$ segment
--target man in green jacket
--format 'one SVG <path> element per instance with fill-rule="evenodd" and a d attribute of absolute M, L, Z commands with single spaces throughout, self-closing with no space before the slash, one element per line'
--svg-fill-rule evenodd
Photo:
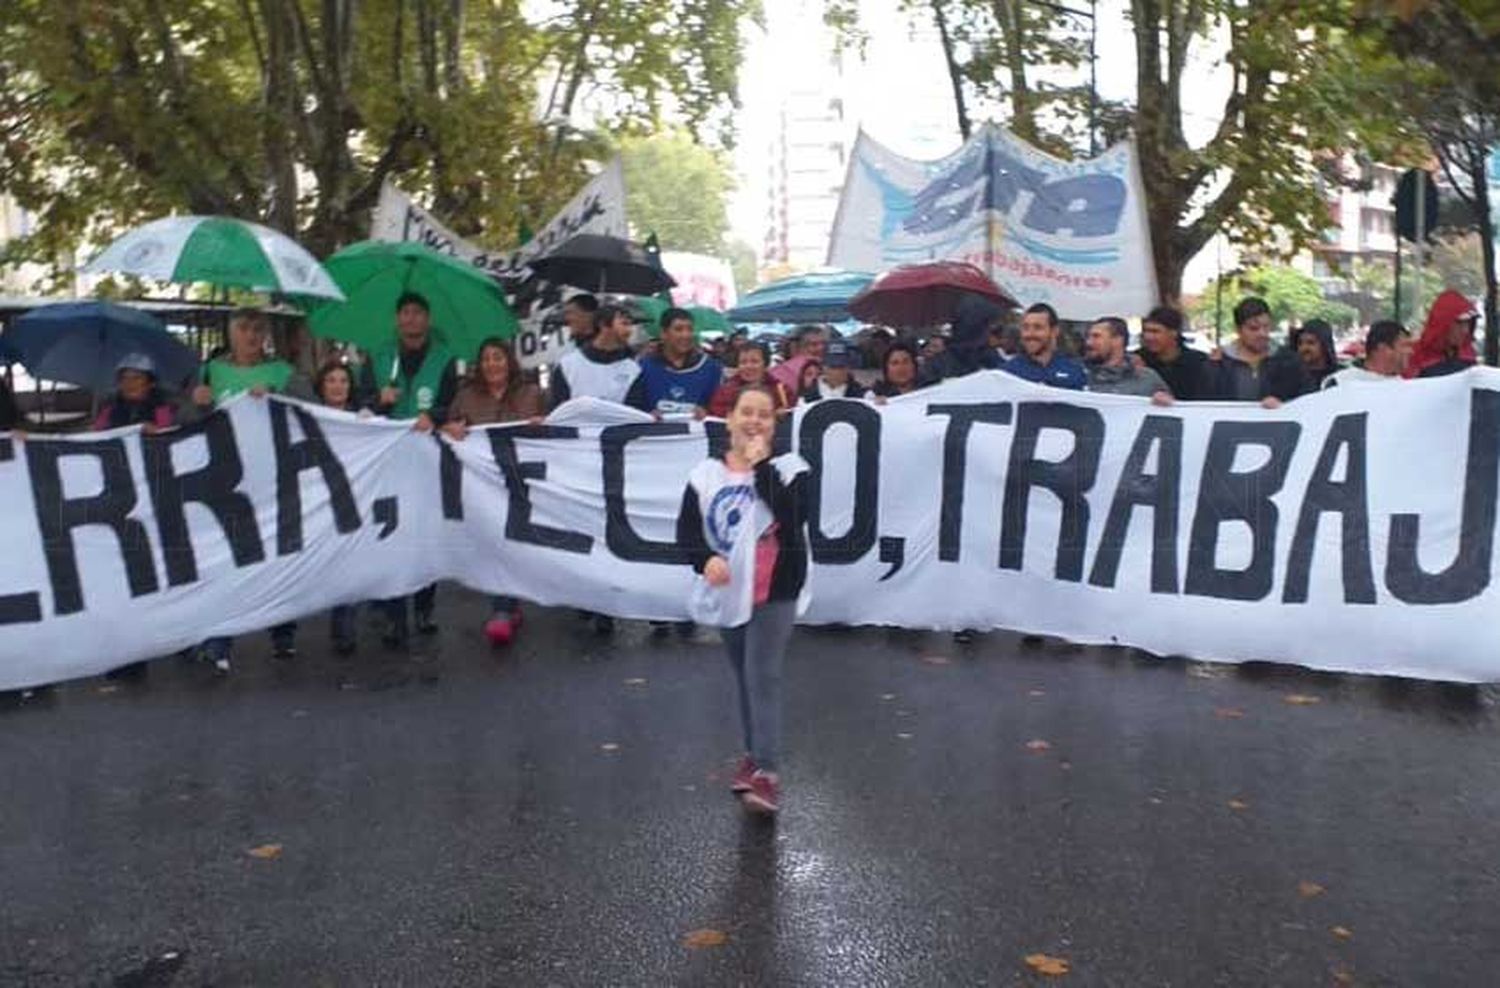
<path fill-rule="evenodd" d="M 393 345 L 372 350 L 361 374 L 363 392 L 372 398 L 369 403 L 380 415 L 399 420 L 412 420 L 414 429 L 428 434 L 444 423 L 447 410 L 458 390 L 457 360 L 442 344 L 432 339 L 429 303 L 423 295 L 409 291 L 398 298 L 396 305 L 396 337 Z M 384 641 L 389 648 L 405 647 L 409 632 L 407 604 L 405 597 L 384 601 L 381 605 L 390 623 Z M 438 630 L 432 616 L 437 588 L 435 583 L 412 595 L 416 631 L 422 635 L 434 634 Z"/>

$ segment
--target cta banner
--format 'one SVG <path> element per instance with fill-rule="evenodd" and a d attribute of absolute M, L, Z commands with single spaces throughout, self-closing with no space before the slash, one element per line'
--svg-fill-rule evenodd
<path fill-rule="evenodd" d="M 843 269 L 878 271 L 897 265 L 934 260 L 958 260 L 976 264 L 1024 305 L 1047 301 L 1066 319 L 1089 321 L 1104 315 L 1142 314 L 1158 303 L 1144 195 L 1133 143 L 1119 143 L 1092 160 L 1066 161 L 1052 157 L 996 126 L 989 124 L 953 154 L 932 162 L 901 157 L 862 133 L 856 141 L 830 242 L 829 264 Z"/>
<path fill-rule="evenodd" d="M 1342 386 L 1269 411 L 1252 404 L 1150 405 L 1144 398 L 1055 392 L 998 372 L 981 373 L 878 405 L 830 399 L 797 409 L 777 441 L 807 461 L 811 608 L 805 620 L 945 629 L 1002 627 L 1218 661 L 1274 660 L 1323 669 L 1465 681 L 1500 681 L 1500 593 L 1494 585 L 1500 456 L 1500 372 L 1484 369 L 1430 381 Z M 722 422 L 656 422 L 633 410 L 586 400 L 567 403 L 542 424 L 477 429 L 462 443 L 287 400 L 244 396 L 197 425 L 149 437 L 131 429 L 72 438 L 0 438 L 0 552 L 0 690 L 65 679 L 172 652 L 212 636 L 244 634 L 346 603 L 396 596 L 446 578 L 483 591 L 636 618 L 684 620 L 696 578 L 675 543 L 675 519 L 690 470 L 726 440 Z"/>
<path fill-rule="evenodd" d="M 371 223 L 371 239 L 391 241 L 416 241 L 470 263 L 496 277 L 512 278 L 522 276 L 527 262 L 579 233 L 595 233 L 623 237 L 627 235 L 623 173 L 617 157 L 576 194 L 528 243 L 513 251 L 492 251 L 478 246 L 460 237 L 389 182 L 384 183 Z"/>

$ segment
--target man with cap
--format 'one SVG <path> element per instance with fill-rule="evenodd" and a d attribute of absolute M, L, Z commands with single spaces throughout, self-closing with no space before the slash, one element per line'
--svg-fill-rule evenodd
<path fill-rule="evenodd" d="M 1089 391 L 1149 397 L 1160 404 L 1172 402 L 1172 395 L 1166 384 L 1154 370 L 1144 365 L 1138 367 L 1127 356 L 1129 333 L 1128 325 L 1122 318 L 1110 316 L 1096 320 L 1090 327 L 1086 339 L 1086 365 Z"/>
<path fill-rule="evenodd" d="M 1005 363 L 1003 369 L 1020 378 L 1040 384 L 1069 390 L 1085 390 L 1089 376 L 1082 364 L 1074 358 L 1061 353 L 1058 348 L 1059 332 L 1058 318 L 1054 309 L 1046 303 L 1037 303 L 1028 308 L 1022 318 L 1019 351 Z"/>
<path fill-rule="evenodd" d="M 866 394 L 866 389 L 851 377 L 851 370 L 854 360 L 854 355 L 847 341 L 835 338 L 826 344 L 821 374 L 817 381 L 801 395 L 802 402 L 811 402 L 826 398 L 863 398 Z"/>
<path fill-rule="evenodd" d="M 101 409 L 93 424 L 93 430 L 100 431 L 140 424 L 147 434 L 171 427 L 175 422 L 174 407 L 158 389 L 155 363 L 147 353 L 132 353 L 120 360 L 116 368 L 116 390 L 110 401 Z"/>
<path fill-rule="evenodd" d="M 380 415 L 395 420 L 410 420 L 417 431 L 429 433 L 446 422 L 446 412 L 456 396 L 458 387 L 457 360 L 442 344 L 432 339 L 429 301 L 419 293 L 406 292 L 397 299 L 395 310 L 396 330 L 394 343 L 372 351 L 361 373 L 362 391 L 375 397 L 371 404 Z M 406 597 L 385 600 L 380 605 L 388 620 L 384 642 L 388 648 L 404 648 L 408 641 L 409 629 Z M 439 630 L 433 618 L 437 585 L 432 583 L 412 596 L 416 632 L 425 635 L 435 634 Z"/>

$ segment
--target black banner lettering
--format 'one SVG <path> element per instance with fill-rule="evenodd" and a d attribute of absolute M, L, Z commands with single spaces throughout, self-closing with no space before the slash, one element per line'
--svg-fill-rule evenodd
<path fill-rule="evenodd" d="M 508 493 L 508 507 L 505 537 L 512 540 L 580 554 L 589 554 L 593 544 L 592 538 L 586 534 L 542 525 L 532 521 L 533 506 L 527 486 L 528 481 L 546 479 L 546 464 L 541 462 L 519 462 L 515 439 L 576 439 L 578 434 L 577 428 L 558 426 L 538 425 L 511 429 L 495 429 L 488 432 L 493 454 L 505 480 Z"/>
<path fill-rule="evenodd" d="M 1089 507 L 1085 496 L 1096 479 L 1104 437 L 1104 419 L 1095 409 L 1054 402 L 1021 402 L 1018 409 L 1016 431 L 1009 458 L 1003 502 L 1000 559 L 1001 569 L 1020 570 L 1023 566 L 1030 492 L 1034 486 L 1050 490 L 1061 501 L 1061 521 L 1054 572 L 1058 580 L 1081 581 L 1089 523 Z M 1073 435 L 1073 449 L 1060 462 L 1036 459 L 1039 436 L 1046 428 L 1067 431 Z"/>
<path fill-rule="evenodd" d="M 939 560 L 949 562 L 958 561 L 960 557 L 968 440 L 972 426 L 977 422 L 1005 426 L 1011 423 L 1013 409 L 1010 403 L 988 404 L 933 404 L 927 406 L 927 415 L 948 415 L 949 424 L 944 437 L 943 468 L 939 536 Z"/>
<path fill-rule="evenodd" d="M 262 561 L 266 555 L 252 502 L 236 489 L 243 478 L 243 467 L 229 415 L 215 414 L 190 427 L 141 438 L 147 473 L 147 485 L 152 498 L 169 586 L 177 586 L 198 580 L 195 552 L 185 510 L 187 502 L 197 502 L 209 509 L 225 535 L 235 566 L 245 566 Z M 202 468 L 178 474 L 173 463 L 173 449 L 201 436 L 207 447 L 207 462 Z"/>
<path fill-rule="evenodd" d="M 119 541 L 131 596 L 137 597 L 156 592 L 159 588 L 148 531 L 142 523 L 129 517 L 137 502 L 135 487 L 129 466 L 124 437 L 87 442 L 27 442 L 25 446 L 34 499 L 53 596 L 55 614 L 68 615 L 85 609 L 73 529 L 96 524 L 110 529 Z M 63 490 L 61 461 L 79 456 L 97 459 L 104 483 L 99 493 L 82 497 L 68 497 Z"/>
<path fill-rule="evenodd" d="M 39 622 L 42 618 L 40 595 L 36 590 L 26 592 L 0 595 L 0 625 L 31 623 Z M 0 436 L 0 463 L 12 461 L 15 454 L 13 441 L 8 437 Z"/>
<path fill-rule="evenodd" d="M 611 553 L 627 561 L 686 565 L 690 560 L 685 550 L 679 548 L 674 539 L 663 542 L 644 539 L 631 525 L 625 497 L 625 451 L 629 443 L 644 437 L 686 435 L 691 431 L 687 422 L 653 422 L 610 426 L 601 431 L 600 441 L 603 459 L 603 482 L 606 510 L 606 543 Z"/>
<path fill-rule="evenodd" d="M 1283 485 L 1300 432 L 1299 423 L 1275 421 L 1257 422 L 1215 422 L 1210 435 L 1189 542 L 1185 594 L 1235 600 L 1261 600 L 1271 592 L 1274 573 L 1274 551 L 1279 512 L 1272 499 Z M 1222 525 L 1228 521 L 1242 521 L 1250 528 L 1252 539 L 1251 561 L 1242 570 L 1226 570 L 1217 565 L 1217 548 Z M 1266 463 L 1252 471 L 1232 472 L 1236 452 L 1243 446 L 1261 446 L 1270 453 Z"/>
<path fill-rule="evenodd" d="M 1333 421 L 1304 496 L 1290 550 L 1283 603 L 1303 603 L 1308 600 L 1310 576 L 1320 519 L 1326 513 L 1335 513 L 1341 516 L 1341 562 L 1345 603 L 1374 604 L 1376 598 L 1370 553 L 1369 516 L 1367 482 L 1367 413 L 1338 415 Z M 1345 453 L 1345 472 L 1343 481 L 1334 481 L 1332 474 L 1342 449 Z"/>
<path fill-rule="evenodd" d="M 849 564 L 861 559 L 875 546 L 877 534 L 881 421 L 878 411 L 862 402 L 831 399 L 814 403 L 802 417 L 798 449 L 811 468 L 807 505 L 807 519 L 812 561 L 824 564 Z M 852 522 L 848 531 L 837 537 L 829 537 L 822 529 L 822 488 L 823 444 L 827 431 L 838 423 L 847 424 L 856 431 L 856 456 Z"/>
<path fill-rule="evenodd" d="M 1411 604 L 1444 604 L 1465 601 L 1483 592 L 1490 583 L 1492 552 L 1497 511 L 1497 470 L 1500 460 L 1500 392 L 1476 388 L 1471 393 L 1471 406 L 1459 545 L 1453 562 L 1441 572 L 1429 573 L 1422 568 L 1418 556 L 1421 521 L 1417 514 L 1395 514 L 1391 519 L 1386 574 L 1386 586 L 1397 599 Z"/>
<path fill-rule="evenodd" d="M 277 466 L 277 544 L 279 557 L 300 552 L 303 546 L 302 506 L 300 484 L 300 474 L 309 470 L 318 470 L 328 491 L 337 533 L 344 534 L 357 530 L 361 523 L 346 472 L 311 414 L 296 406 L 273 401 L 269 407 Z M 303 439 L 292 443 L 288 419 L 289 414 L 296 417 Z"/>
<path fill-rule="evenodd" d="M 1138 506 L 1150 508 L 1152 512 L 1151 590 L 1155 593 L 1174 594 L 1178 593 L 1178 558 L 1177 551 L 1183 439 L 1183 422 L 1178 418 L 1149 414 L 1143 421 L 1123 468 L 1089 577 L 1090 585 L 1113 588 L 1116 582 L 1123 548 L 1134 511 Z M 1155 474 L 1145 473 L 1145 467 L 1154 448 L 1157 457 Z"/>

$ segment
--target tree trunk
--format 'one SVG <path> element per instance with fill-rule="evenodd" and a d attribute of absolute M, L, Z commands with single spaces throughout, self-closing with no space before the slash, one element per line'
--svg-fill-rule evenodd
<path fill-rule="evenodd" d="M 1036 122 L 1026 71 L 1025 36 L 1026 30 L 1024 0 L 995 0 L 994 7 L 997 20 L 1001 26 L 1006 54 L 1006 64 L 1010 79 L 1009 91 L 1012 114 L 1009 126 L 1016 135 L 1033 144 L 1037 144 L 1040 136 Z"/>
<path fill-rule="evenodd" d="M 1485 279 L 1483 360 L 1486 365 L 1495 366 L 1500 363 L 1500 326 L 1497 322 L 1500 297 L 1500 273 L 1496 269 L 1495 230 L 1489 193 L 1487 169 L 1488 153 L 1480 153 L 1476 158 L 1471 178 L 1473 184 L 1475 208 L 1477 212 Z"/>
<path fill-rule="evenodd" d="M 963 80 L 961 68 L 955 57 L 953 41 L 948 28 L 942 0 L 931 0 L 931 6 L 936 24 L 938 28 L 948 74 L 953 93 L 958 124 L 962 140 L 966 143 L 971 135 L 971 123 L 968 113 L 963 86 Z"/>

